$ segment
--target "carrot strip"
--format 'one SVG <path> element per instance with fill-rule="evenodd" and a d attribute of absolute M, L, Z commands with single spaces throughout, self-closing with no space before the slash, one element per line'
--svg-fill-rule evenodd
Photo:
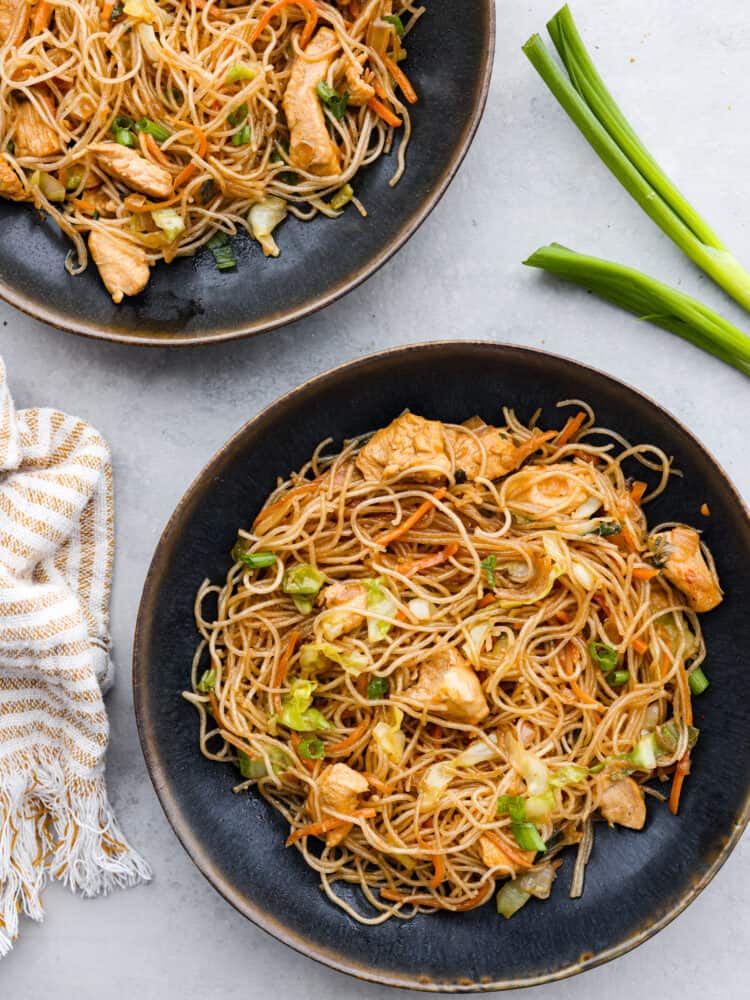
<path fill-rule="evenodd" d="M 381 794 L 386 796 L 392 794 L 393 790 L 393 787 L 380 779 L 369 771 L 364 771 L 363 775 L 372 787 Z"/>
<path fill-rule="evenodd" d="M 595 709 L 600 712 L 604 712 L 605 708 L 602 704 L 590 695 L 573 679 L 569 678 L 567 682 L 579 700 L 588 706 Z"/>
<path fill-rule="evenodd" d="M 634 650 L 639 654 L 642 655 L 646 653 L 648 649 L 648 644 L 641 639 L 637 638 L 632 640 L 631 645 Z"/>
<path fill-rule="evenodd" d="M 351 819 L 341 819 L 333 818 L 313 823 L 294 832 L 287 838 L 285 846 L 289 847 L 294 843 L 304 837 L 311 836 L 319 836 L 319 835 L 349 824 L 352 819 L 363 818 L 372 818 L 377 814 L 376 810 L 372 808 L 363 808 L 350 814 Z"/>
<path fill-rule="evenodd" d="M 45 0 L 40 0 L 37 6 L 32 25 L 32 34 L 37 35 L 42 33 L 48 27 L 51 20 L 53 9 L 52 4 Z"/>
<path fill-rule="evenodd" d="M 181 195 L 178 194 L 169 199 L 159 202 L 149 202 L 141 195 L 133 194 L 127 196 L 124 200 L 125 207 L 134 212 L 146 212 L 165 208 L 175 204 L 181 200 Z"/>
<path fill-rule="evenodd" d="M 516 459 L 519 464 L 532 454 L 535 451 L 539 449 L 542 445 L 556 437 L 557 432 L 553 430 L 538 435 L 518 447 L 515 454 Z"/>
<path fill-rule="evenodd" d="M 568 443 L 573 436 L 579 431 L 586 418 L 587 414 L 583 411 L 579 411 L 574 417 L 569 418 L 564 427 L 557 437 L 555 443 L 558 448 Z"/>
<path fill-rule="evenodd" d="M 315 760 L 312 760 L 302 757 L 299 751 L 299 746 L 302 740 L 302 738 L 299 733 L 292 731 L 291 736 L 291 742 L 295 751 L 300 758 L 304 767 L 311 773 L 315 770 Z"/>
<path fill-rule="evenodd" d="M 30 7 L 26 3 L 14 44 L 16 46 L 20 46 L 25 41 L 28 30 L 30 18 Z"/>
<path fill-rule="evenodd" d="M 397 565 L 397 571 L 408 576 L 420 570 L 434 567 L 440 565 L 454 555 L 458 550 L 458 543 L 451 543 L 443 548 L 440 552 L 411 561 L 408 561 Z"/>
<path fill-rule="evenodd" d="M 451 906 L 448 901 L 440 900 L 433 897 L 416 895 L 409 896 L 390 889 L 384 888 L 380 890 L 380 898 L 399 903 L 430 906 L 439 909 L 443 909 L 458 912 L 464 912 L 475 908 L 485 903 L 494 889 L 494 881 L 491 880 L 479 890 L 477 894 L 462 903 Z"/>
<path fill-rule="evenodd" d="M 187 128 L 191 130 L 199 140 L 199 144 L 196 154 L 201 160 L 205 156 L 208 144 L 208 138 L 205 132 L 189 123 L 181 123 Z M 198 167 L 192 159 L 177 176 L 174 181 L 174 187 L 177 188 L 183 186 L 189 181 L 198 170 Z"/>
<path fill-rule="evenodd" d="M 326 755 L 342 752 L 351 748 L 363 734 L 369 724 L 369 720 L 364 718 L 347 737 L 338 743 L 326 748 Z"/>
<path fill-rule="evenodd" d="M 253 45 L 277 13 L 286 6 L 295 3 L 305 7 L 309 13 L 307 18 L 307 22 L 300 39 L 300 47 L 304 48 L 311 37 L 318 21 L 318 12 L 314 0 L 278 0 L 268 10 L 258 23 L 251 34 L 248 44 Z"/>
<path fill-rule="evenodd" d="M 373 97 L 368 102 L 367 106 L 371 110 L 389 125 L 395 128 L 399 127 L 403 124 L 401 119 L 378 98 Z"/>
<path fill-rule="evenodd" d="M 295 629 L 291 634 L 286 648 L 279 660 L 271 682 L 271 687 L 278 688 L 282 685 L 285 677 L 288 664 L 293 655 L 300 638 L 300 632 Z M 277 692 L 273 697 L 276 712 L 281 710 L 281 695 Z"/>
<path fill-rule="evenodd" d="M 627 528 L 623 528 L 619 535 L 616 536 L 616 540 L 622 539 L 628 549 L 633 552 L 637 551 L 637 545 L 631 533 Z"/>
<path fill-rule="evenodd" d="M 630 497 L 634 504 L 640 505 L 644 495 L 648 487 L 646 482 L 640 481 L 635 481 L 632 486 L 630 493 Z"/>
<path fill-rule="evenodd" d="M 396 63 L 384 55 L 383 60 L 391 75 L 400 88 L 406 100 L 412 104 L 418 102 L 418 97 L 411 83 L 405 73 L 399 67 Z"/>
<path fill-rule="evenodd" d="M 93 214 L 96 210 L 96 204 L 92 201 L 84 197 L 80 198 L 72 199 L 70 203 L 71 205 L 79 210 L 88 214 Z"/>
<path fill-rule="evenodd" d="M 243 744 L 241 740 L 233 734 L 222 728 L 220 728 L 220 734 L 226 742 L 248 755 L 250 752 L 250 748 L 247 744 Z"/>
<path fill-rule="evenodd" d="M 488 606 L 496 601 L 497 599 L 494 593 L 486 593 L 480 600 L 477 605 L 477 607 L 482 608 Z"/>
<path fill-rule="evenodd" d="M 434 868 L 434 875 L 430 883 L 430 888 L 435 891 L 445 878 L 445 865 L 444 856 L 441 854 L 433 854 L 430 859 Z"/>
<path fill-rule="evenodd" d="M 162 151 L 152 136 L 146 132 L 140 132 L 139 139 L 142 149 L 144 148 L 158 162 L 163 166 L 168 167 L 172 166 L 169 160 Z"/>
<path fill-rule="evenodd" d="M 561 610 L 556 612 L 554 616 L 560 623 L 565 624 L 569 624 L 571 620 L 570 616 L 565 610 Z"/>
<path fill-rule="evenodd" d="M 313 480 L 299 485 L 291 489 L 278 500 L 263 508 L 256 517 L 253 523 L 254 529 L 266 518 L 270 515 L 276 513 L 290 503 L 294 498 L 306 494 L 323 480 L 324 476 L 320 476 Z"/>
<path fill-rule="evenodd" d="M 689 750 L 680 760 L 677 764 L 674 774 L 668 805 L 670 811 L 673 815 L 677 815 L 679 807 L 679 803 L 684 780 L 690 772 L 690 754 Z"/>
<path fill-rule="evenodd" d="M 633 568 L 632 574 L 632 578 L 636 580 L 648 581 L 658 576 L 660 571 L 654 567 L 637 566 Z"/>
<path fill-rule="evenodd" d="M 435 501 L 443 500 L 447 493 L 447 488 L 441 488 L 433 493 L 432 497 L 426 500 L 418 507 L 416 511 L 398 526 L 391 531 L 386 533 L 377 540 L 379 545 L 386 546 L 400 538 L 419 522 L 428 512 Z"/>

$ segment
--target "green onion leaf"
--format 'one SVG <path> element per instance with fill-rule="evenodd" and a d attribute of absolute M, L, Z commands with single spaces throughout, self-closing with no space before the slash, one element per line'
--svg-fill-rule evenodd
<path fill-rule="evenodd" d="M 400 16 L 391 14 L 392 15 L 384 15 L 381 19 L 391 24 L 397 37 L 401 38 L 404 34 L 404 26 Z"/>
<path fill-rule="evenodd" d="M 703 670 L 699 667 L 689 674 L 689 684 L 691 692 L 696 695 L 700 695 L 710 686 L 710 682 Z"/>
<path fill-rule="evenodd" d="M 95 210 L 92 215 L 92 220 L 97 221 L 98 221 L 100 217 L 100 213 L 99 210 Z"/>
<path fill-rule="evenodd" d="M 204 671 L 197 685 L 198 692 L 207 693 L 214 690 L 216 679 L 216 670 L 212 668 L 211 669 Z"/>
<path fill-rule="evenodd" d="M 348 91 L 341 95 L 325 81 L 321 80 L 317 85 L 316 90 L 318 96 L 321 101 L 331 112 L 335 119 L 339 120 L 343 119 L 346 109 L 348 101 Z"/>
<path fill-rule="evenodd" d="M 252 132 L 250 126 L 246 125 L 239 131 L 235 133 L 231 138 L 232 145 L 239 146 L 249 144 L 252 138 Z"/>
<path fill-rule="evenodd" d="M 597 665 L 601 669 L 606 673 L 610 673 L 616 668 L 617 662 L 617 651 L 612 647 L 604 643 L 592 641 L 588 647 L 591 658 Z"/>
<path fill-rule="evenodd" d="M 543 269 L 583 288 L 657 326 L 681 337 L 738 369 L 745 374 L 750 374 L 750 338 L 720 315 L 697 300 L 636 270 L 616 263 L 577 253 L 557 243 L 540 249 L 525 261 L 525 265 Z M 655 566 L 664 564 L 654 559 Z"/>
<path fill-rule="evenodd" d="M 382 677 L 374 677 L 368 682 L 367 691 L 367 695 L 368 699 L 373 700 L 382 699 L 388 694 L 389 688 L 389 682 L 388 678 Z"/>
<path fill-rule="evenodd" d="M 539 35 L 534 35 L 522 49 L 553 94 L 600 158 L 651 219 L 676 243 L 678 247 L 744 307 L 750 310 L 750 276 L 664 173 L 637 136 L 600 77 L 583 43 L 569 9 L 565 5 L 548 24 L 548 30 L 569 77 L 557 66 Z"/>
<path fill-rule="evenodd" d="M 143 116 L 135 123 L 135 127 L 138 132 L 143 132 L 150 135 L 159 142 L 163 142 L 171 136 L 171 132 L 163 126 Z"/>
<path fill-rule="evenodd" d="M 230 85 L 242 81 L 249 81 L 254 79 L 257 74 L 255 70 L 244 64 L 240 63 L 230 67 L 225 78 L 225 84 Z"/>
<path fill-rule="evenodd" d="M 115 141 L 124 146 L 131 148 L 135 147 L 136 143 L 135 137 L 130 130 L 122 128 L 118 128 L 114 134 Z"/>
<path fill-rule="evenodd" d="M 543 852 L 547 850 L 546 845 L 535 825 L 531 823 L 528 822 L 520 824 L 514 823 L 511 826 L 511 831 L 519 847 L 525 851 L 530 851 Z"/>
<path fill-rule="evenodd" d="M 6 145 L 6 150 L 11 156 L 15 156 L 15 143 L 13 140 L 9 140 Z"/>
<path fill-rule="evenodd" d="M 610 522 L 602 521 L 597 527 L 593 533 L 603 537 L 608 537 L 617 535 L 622 532 L 622 526 L 616 522 Z"/>
<path fill-rule="evenodd" d="M 236 561 L 240 561 L 252 569 L 266 568 L 274 565 L 277 561 L 277 557 L 274 553 L 268 552 L 260 552 L 248 553 L 243 551 L 238 544 L 232 550 L 232 558 Z"/>
<path fill-rule="evenodd" d="M 494 591 L 496 585 L 495 574 L 495 570 L 497 562 L 497 556 L 493 553 L 481 561 L 481 567 L 484 572 L 489 587 Z"/>
<path fill-rule="evenodd" d="M 228 119 L 229 124 L 233 126 L 238 126 L 244 122 L 248 114 L 248 104 L 243 101 L 233 112 L 229 114 Z"/>
<path fill-rule="evenodd" d="M 214 258 L 217 269 L 221 271 L 235 268 L 237 263 L 235 256 L 228 238 L 223 232 L 218 231 L 208 240 L 207 245 Z"/>
<path fill-rule="evenodd" d="M 342 209 L 351 201 L 354 196 L 354 190 L 348 182 L 338 190 L 331 199 L 330 206 L 333 210 L 338 211 Z"/>
<path fill-rule="evenodd" d="M 309 737 L 301 740 L 298 747 L 298 753 L 302 758 L 310 760 L 317 760 L 323 758 L 325 748 L 323 743 L 318 737 Z"/>
<path fill-rule="evenodd" d="M 608 674 L 606 678 L 608 684 L 612 687 L 618 687 L 627 684 L 630 678 L 629 670 L 615 670 Z"/>
<path fill-rule="evenodd" d="M 113 120 L 112 127 L 112 131 L 115 132 L 120 129 L 130 130 L 135 126 L 135 122 L 130 116 L 124 115 L 120 115 Z"/>

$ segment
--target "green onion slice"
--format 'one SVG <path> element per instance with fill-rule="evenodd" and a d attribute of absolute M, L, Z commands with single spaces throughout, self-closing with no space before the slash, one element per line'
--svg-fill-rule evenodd
<path fill-rule="evenodd" d="M 382 699 L 388 694 L 389 688 L 389 682 L 388 678 L 380 677 L 374 677 L 368 682 L 367 691 L 367 695 L 368 699 L 373 700 Z"/>
<path fill-rule="evenodd" d="M 163 126 L 145 117 L 141 117 L 135 124 L 135 130 L 146 133 L 150 135 L 159 142 L 163 142 L 171 136 L 171 132 Z"/>
<path fill-rule="evenodd" d="M 115 130 L 114 137 L 116 142 L 126 147 L 131 148 L 135 147 L 136 143 L 135 137 L 130 130 L 123 128 L 119 128 Z"/>
<path fill-rule="evenodd" d="M 299 754 L 302 758 L 310 760 L 316 760 L 321 759 L 324 755 L 324 744 L 318 737 L 309 737 L 301 740 L 298 747 Z"/>
<path fill-rule="evenodd" d="M 211 669 L 204 671 L 197 685 L 198 692 L 207 693 L 214 690 L 216 679 L 216 670 L 212 668 Z"/>
<path fill-rule="evenodd" d="M 630 678 L 629 670 L 615 670 L 608 674 L 606 678 L 608 684 L 612 687 L 618 687 L 627 684 Z"/>
<path fill-rule="evenodd" d="M 495 572 L 497 561 L 497 557 L 495 554 L 491 554 L 481 561 L 481 567 L 484 573 L 489 587 L 494 591 L 496 585 Z"/>
<path fill-rule="evenodd" d="M 617 651 L 612 647 L 604 643 L 592 641 L 588 647 L 591 658 L 597 665 L 601 669 L 606 673 L 610 673 L 616 668 L 617 662 Z"/>
<path fill-rule="evenodd" d="M 249 144 L 252 138 L 252 132 L 250 126 L 244 125 L 242 129 L 234 134 L 231 139 L 232 145 L 239 146 Z"/>
<path fill-rule="evenodd" d="M 401 38 L 404 34 L 404 27 L 403 22 L 400 16 L 396 14 L 392 14 L 390 15 L 383 15 L 382 20 L 391 24 L 397 37 Z"/>
<path fill-rule="evenodd" d="M 274 553 L 268 552 L 256 552 L 252 553 L 244 552 L 238 543 L 232 550 L 231 554 L 235 562 L 240 561 L 252 569 L 266 568 L 274 565 L 277 561 L 277 557 Z"/>
<path fill-rule="evenodd" d="M 214 258 L 217 269 L 221 271 L 235 268 L 237 263 L 235 256 L 228 238 L 223 232 L 218 231 L 208 240 L 207 245 Z"/>
<path fill-rule="evenodd" d="M 225 84 L 230 85 L 242 81 L 249 81 L 254 79 L 257 74 L 254 69 L 244 64 L 240 63 L 230 67 L 225 78 Z"/>
<path fill-rule="evenodd" d="M 233 126 L 238 126 L 244 122 L 248 114 L 248 104 L 244 102 L 228 115 L 228 123 Z"/>
<path fill-rule="evenodd" d="M 702 694 L 710 685 L 710 681 L 702 669 L 699 667 L 689 674 L 689 684 L 691 692 L 696 695 Z"/>

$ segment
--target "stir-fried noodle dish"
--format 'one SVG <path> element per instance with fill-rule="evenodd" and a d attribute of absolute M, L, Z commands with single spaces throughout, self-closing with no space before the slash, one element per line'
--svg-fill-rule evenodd
<path fill-rule="evenodd" d="M 586 403 L 564 402 L 575 409 L 561 430 L 541 430 L 538 413 L 526 425 L 505 408 L 500 428 L 475 417 L 455 426 L 405 412 L 383 429 L 331 451 L 331 441 L 322 442 L 306 465 L 277 487 L 232 551 L 234 564 L 223 584 L 202 583 L 195 607 L 200 640 L 186 697 L 200 715 L 200 749 L 206 757 L 239 767 L 237 792 L 255 787 L 289 822 L 288 844 L 300 851 L 332 901 L 366 924 L 438 910 L 465 911 L 488 902 L 497 885 L 497 910 L 508 918 L 531 898 L 547 898 L 566 846 L 576 845 L 571 894 L 581 895 L 596 819 L 639 831 L 645 824 L 649 797 L 676 815 L 697 738 L 691 699 L 709 686 L 699 616 L 723 599 L 712 558 L 695 529 L 676 522 L 648 526 L 644 506 L 667 488 L 673 471 L 669 457 L 653 444 L 631 444 L 614 430 L 598 426 Z M 358 903 L 336 891 L 343 882 L 362 888 Z M 643 470 L 644 480 L 628 478 L 624 467 Z"/>
<path fill-rule="evenodd" d="M 402 176 L 411 128 L 408 107 L 419 98 L 404 69 L 407 37 L 424 10 L 405 0 L 42 0 L 0 0 L 0 197 L 29 203 L 49 214 L 74 243 L 65 265 L 73 276 L 85 270 L 90 255 L 115 303 L 146 288 L 154 263 L 192 255 L 206 243 L 220 271 L 237 266 L 230 236 L 243 229 L 258 241 L 266 257 L 280 254 L 273 232 L 288 212 L 306 221 L 320 212 L 335 219 L 350 202 L 365 216 L 367 210 L 355 195 L 358 170 L 395 149 L 392 185 Z"/>

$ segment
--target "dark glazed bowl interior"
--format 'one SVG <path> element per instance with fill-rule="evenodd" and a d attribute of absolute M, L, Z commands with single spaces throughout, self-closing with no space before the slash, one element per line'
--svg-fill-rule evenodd
<path fill-rule="evenodd" d="M 289 323 L 325 306 L 367 278 L 399 248 L 427 216 L 447 188 L 470 144 L 484 108 L 491 70 L 494 44 L 494 0 L 462 0 L 459 15 L 452 0 L 433 0 L 409 37 L 409 74 L 419 94 L 419 102 L 411 108 L 413 133 L 407 156 L 407 171 L 395 189 L 387 185 L 395 168 L 395 153 L 359 172 L 354 185 L 370 216 L 364 220 L 352 206 L 334 221 L 320 216 L 308 224 L 289 217 L 276 232 L 282 256 L 274 260 L 264 258 L 259 245 L 244 234 L 233 240 L 239 264 L 234 271 L 218 273 L 209 251 L 154 268 L 145 292 L 115 307 L 92 265 L 78 278 L 70 278 L 63 265 L 71 244 L 51 220 L 44 222 L 31 207 L 0 200 L 0 295 L 15 306 L 52 325 L 96 337 L 142 344 L 180 345 L 226 339 L 257 333 Z"/>
<path fill-rule="evenodd" d="M 650 400 L 609 377 L 565 359 L 520 348 L 483 343 L 445 343 L 403 348 L 354 362 L 319 377 L 288 394 L 248 423 L 207 466 L 188 492 L 162 535 L 145 585 L 136 634 L 134 673 L 135 702 L 141 740 L 151 776 L 171 824 L 198 867 L 227 899 L 254 922 L 302 952 L 343 971 L 391 985 L 433 990 L 496 989 L 532 984 L 578 972 L 624 952 L 660 929 L 693 899 L 727 857 L 749 819 L 750 757 L 746 750 L 750 718 L 750 626 L 747 566 L 750 562 L 749 515 L 723 472 L 691 434 Z M 248 524 L 278 477 L 303 464 L 319 441 L 331 435 L 338 441 L 383 425 L 407 407 L 428 417 L 460 421 L 478 412 L 491 422 L 506 403 L 524 419 L 543 406 L 542 426 L 562 426 L 565 417 L 553 406 L 561 398 L 581 398 L 594 405 L 599 423 L 616 429 L 631 440 L 656 443 L 672 456 L 685 478 L 674 478 L 667 493 L 647 508 L 650 523 L 682 519 L 701 526 L 715 557 L 727 598 L 720 608 L 702 620 L 709 652 L 706 670 L 714 683 L 694 704 L 701 737 L 677 818 L 664 805 L 649 799 L 647 826 L 641 833 L 598 825 L 583 898 L 568 899 L 573 857 L 567 856 L 548 902 L 532 902 L 507 923 L 495 913 L 493 902 L 467 914 L 422 915 L 410 922 L 392 921 L 377 927 L 360 926 L 328 901 L 298 852 L 284 849 L 285 821 L 256 794 L 233 796 L 234 770 L 205 760 L 198 751 L 196 717 L 179 695 L 186 684 L 196 639 L 192 616 L 193 595 L 203 578 L 224 579 L 237 527 Z M 712 517 L 699 518 L 701 503 L 709 503 Z"/>

